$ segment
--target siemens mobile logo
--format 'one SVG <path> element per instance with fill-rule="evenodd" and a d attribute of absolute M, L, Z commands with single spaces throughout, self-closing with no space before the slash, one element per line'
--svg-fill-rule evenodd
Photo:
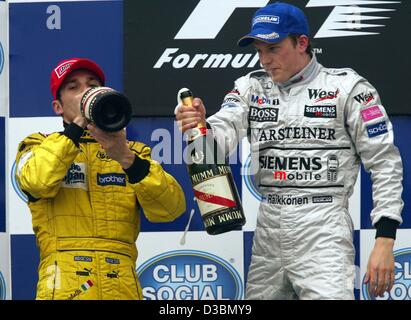
<path fill-rule="evenodd" d="M 362 288 L 363 298 L 366 300 L 411 300 L 411 248 L 404 248 L 394 252 L 395 265 L 395 269 L 394 284 L 390 292 L 385 292 L 383 297 L 371 297 L 368 288 L 368 284 L 364 284 L 365 275 L 362 282 Z"/>
<path fill-rule="evenodd" d="M 144 300 L 235 300 L 242 299 L 243 295 L 243 283 L 236 269 L 229 263 L 223 259 L 215 255 L 206 252 L 194 250 L 177 250 L 155 256 L 144 263 L 136 270 L 141 283 Z"/>
<path fill-rule="evenodd" d="M 124 174 L 110 173 L 106 174 L 97 174 L 97 184 L 101 186 L 113 185 L 122 186 L 126 186 L 126 175 Z"/>

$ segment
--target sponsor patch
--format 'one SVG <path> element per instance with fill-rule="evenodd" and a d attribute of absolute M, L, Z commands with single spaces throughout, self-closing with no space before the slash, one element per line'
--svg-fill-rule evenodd
<path fill-rule="evenodd" d="M 386 121 L 383 121 L 373 125 L 367 126 L 367 131 L 369 138 L 372 138 L 388 132 L 387 127 Z"/>
<path fill-rule="evenodd" d="M 378 105 L 375 105 L 363 110 L 361 110 L 361 115 L 364 122 L 367 122 L 376 118 L 383 116 L 383 114 L 381 110 Z"/>
<path fill-rule="evenodd" d="M 84 268 L 84 270 L 78 271 L 76 271 L 76 275 L 81 276 L 90 276 L 90 275 L 92 271 L 92 269 L 88 269 Z"/>
<path fill-rule="evenodd" d="M 277 16 L 271 15 L 260 15 L 262 16 L 258 16 L 253 19 L 253 26 L 258 23 L 268 23 L 279 24 L 280 20 L 281 19 Z"/>
<path fill-rule="evenodd" d="M 256 37 L 263 39 L 271 40 L 272 39 L 278 39 L 280 37 L 278 33 L 274 32 L 273 32 L 269 34 L 257 34 Z"/>
<path fill-rule="evenodd" d="M 355 100 L 359 103 L 363 105 L 367 105 L 372 101 L 374 100 L 374 97 L 372 93 L 370 92 L 362 92 L 354 97 Z"/>
<path fill-rule="evenodd" d="M 305 105 L 304 115 L 305 117 L 314 118 L 336 118 L 337 116 L 337 112 L 336 105 L 324 106 L 309 106 Z"/>
<path fill-rule="evenodd" d="M 223 104 L 230 103 L 236 103 L 240 102 L 240 99 L 235 97 L 227 97 L 223 102 Z"/>
<path fill-rule="evenodd" d="M 113 185 L 120 186 L 126 186 L 126 175 L 124 174 L 113 173 L 110 173 L 106 174 L 97 174 L 97 184 L 101 186 Z"/>
<path fill-rule="evenodd" d="M 333 201 L 333 197 L 331 196 L 313 196 L 312 198 L 312 202 L 315 203 L 332 203 Z"/>
<path fill-rule="evenodd" d="M 116 258 L 114 258 L 106 257 L 105 260 L 107 263 L 112 264 L 120 264 L 120 260 Z"/>
<path fill-rule="evenodd" d="M 257 104 L 258 106 L 267 105 L 279 105 L 279 100 L 278 98 L 272 99 L 270 99 L 264 96 L 260 97 L 255 95 L 252 95 L 250 100 L 251 104 Z"/>
<path fill-rule="evenodd" d="M 118 278 L 119 276 L 119 272 L 118 270 L 114 270 L 110 272 L 105 275 L 109 278 Z"/>
<path fill-rule="evenodd" d="M 89 279 L 81 285 L 79 289 L 76 289 L 73 293 L 72 292 L 68 298 L 68 300 L 72 300 L 84 292 L 85 292 L 91 288 L 94 284 L 92 280 L 90 279 Z"/>
<path fill-rule="evenodd" d="M 233 103 L 225 103 L 221 105 L 221 109 L 234 108 L 238 107 L 239 106 Z"/>
<path fill-rule="evenodd" d="M 87 191 L 88 189 L 86 164 L 84 163 L 72 163 L 68 171 L 61 184 L 63 188 L 79 188 L 83 189 Z"/>
<path fill-rule="evenodd" d="M 74 256 L 74 261 L 90 262 L 92 262 L 92 257 L 90 256 Z"/>
<path fill-rule="evenodd" d="M 263 122 L 277 122 L 278 120 L 278 113 L 279 109 L 277 108 L 266 108 L 250 107 L 249 112 L 249 119 L 250 121 Z"/>
<path fill-rule="evenodd" d="M 99 150 L 96 155 L 97 158 L 103 161 L 111 161 L 112 159 L 107 155 L 105 151 Z"/>
<path fill-rule="evenodd" d="M 58 78 L 61 78 L 67 71 L 76 60 L 68 60 L 70 61 L 66 61 L 59 65 L 54 69 L 54 71 Z"/>

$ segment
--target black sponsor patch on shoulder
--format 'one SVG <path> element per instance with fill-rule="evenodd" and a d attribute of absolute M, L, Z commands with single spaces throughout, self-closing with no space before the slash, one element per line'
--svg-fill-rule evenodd
<path fill-rule="evenodd" d="M 337 116 L 337 110 L 336 105 L 322 106 L 311 106 L 305 105 L 304 114 L 305 117 L 314 118 L 336 118 Z"/>

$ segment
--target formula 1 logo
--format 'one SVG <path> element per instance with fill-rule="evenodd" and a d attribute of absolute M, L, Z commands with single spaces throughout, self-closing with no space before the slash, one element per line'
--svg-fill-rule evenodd
<path fill-rule="evenodd" d="M 223 1 L 219 0 L 201 0 L 176 35 L 174 39 L 214 39 L 221 30 L 235 10 L 238 8 L 258 8 L 266 5 L 270 2 L 266 0 L 255 0 L 251 1 L 247 0 L 227 0 Z M 212 17 L 213 22 L 210 24 L 210 17 Z"/>
<path fill-rule="evenodd" d="M 401 1 L 379 1 L 357 0 L 310 0 L 305 7 L 334 7 L 332 11 L 313 38 L 325 38 L 355 36 L 370 35 L 378 34 L 381 32 L 358 31 L 363 29 L 377 27 L 383 27 L 384 25 L 372 23 L 364 23 L 364 21 L 375 20 L 390 19 L 386 16 L 380 16 L 378 13 L 396 11 L 396 9 L 388 8 L 385 6 L 401 3 Z M 217 0 L 200 0 L 198 4 L 176 35 L 174 39 L 178 40 L 189 39 L 214 39 L 224 26 L 230 17 L 237 8 L 258 8 L 266 5 L 271 1 L 263 0 L 227 0 L 223 1 Z M 209 23 L 209 16 L 213 17 L 213 24 Z M 367 7 L 372 4 L 374 7 Z M 372 16 L 367 14 L 373 14 Z"/>
<path fill-rule="evenodd" d="M 374 20 L 389 19 L 389 17 L 376 15 L 374 14 L 377 13 L 395 11 L 395 9 L 387 8 L 385 6 L 400 3 L 402 1 L 379 1 L 357 0 L 310 0 L 306 6 L 307 7 L 325 7 L 332 6 L 334 8 L 323 24 L 317 32 L 314 38 L 329 38 L 336 37 L 359 36 L 381 34 L 378 32 L 370 32 L 358 31 L 367 28 L 383 27 L 385 25 L 370 23 L 363 23 L 363 21 Z M 363 7 L 363 5 L 377 5 L 385 7 L 384 8 L 368 7 Z M 370 13 L 374 16 L 364 15 Z"/>

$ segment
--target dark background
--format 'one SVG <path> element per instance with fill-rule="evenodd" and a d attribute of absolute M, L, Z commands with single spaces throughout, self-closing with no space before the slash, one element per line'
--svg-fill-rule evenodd
<path fill-rule="evenodd" d="M 172 116 L 176 101 L 176 93 L 182 87 L 189 87 L 195 95 L 203 98 L 209 116 L 217 111 L 226 92 L 231 90 L 235 79 L 255 69 L 246 68 L 235 69 L 231 67 L 202 69 L 202 61 L 194 68 L 173 69 L 170 62 L 159 69 L 152 68 L 166 48 L 180 48 L 173 56 L 186 53 L 192 57 L 196 54 L 229 54 L 248 53 L 255 54 L 253 47 L 239 48 L 236 43 L 241 36 L 249 32 L 251 17 L 258 8 L 237 8 L 226 23 L 215 39 L 202 39 L 174 40 L 174 38 L 199 2 L 190 0 L 169 1 L 155 0 L 147 2 L 124 0 L 124 79 L 125 91 L 132 101 L 135 116 Z M 362 16 L 381 16 L 391 18 L 382 20 L 362 20 L 361 24 L 377 24 L 386 26 L 359 29 L 350 31 L 377 32 L 381 34 L 330 38 L 315 38 L 318 31 L 332 11 L 335 6 L 321 7 L 305 7 L 310 1 L 296 0 L 288 2 L 300 7 L 305 11 L 310 23 L 313 46 L 321 51 L 316 57 L 324 66 L 337 68 L 350 67 L 370 81 L 379 91 L 384 105 L 390 114 L 401 115 L 411 114 L 411 108 L 404 94 L 408 89 L 408 75 L 411 69 L 410 60 L 406 58 L 411 48 L 411 44 L 407 39 L 409 30 L 410 6 L 409 0 L 390 4 L 362 5 L 358 8 L 394 9 L 394 11 L 362 13 Z M 211 15 L 210 24 L 214 21 Z"/>

